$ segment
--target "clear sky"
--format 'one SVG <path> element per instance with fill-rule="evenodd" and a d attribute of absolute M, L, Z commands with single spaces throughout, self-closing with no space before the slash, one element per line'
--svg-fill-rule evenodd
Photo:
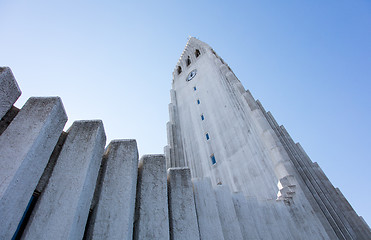
<path fill-rule="evenodd" d="M 148 153 L 162 153 L 166 143 L 166 124 L 168 116 L 169 91 L 171 87 L 172 73 L 187 41 L 187 36 L 194 36 L 207 43 L 227 62 L 241 82 L 275 117 L 277 121 L 285 126 L 294 140 L 300 142 L 312 160 L 318 162 L 334 185 L 340 188 L 357 212 L 371 224 L 371 112 L 371 2 L 367 0 L 361 1 L 330 0 L 296 1 L 291 0 L 275 1 L 92 1 L 24 1 L 0 1 L 0 20 L 1 24 L 0 41 L 0 66 L 10 66 L 23 92 L 15 106 L 21 107 L 30 96 L 61 96 L 69 118 L 66 129 L 77 119 L 103 119 L 108 141 L 119 138 L 137 138 L 140 155 Z"/>

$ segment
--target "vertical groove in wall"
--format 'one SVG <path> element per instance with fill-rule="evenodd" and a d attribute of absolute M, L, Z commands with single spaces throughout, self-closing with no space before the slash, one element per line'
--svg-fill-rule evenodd
<path fill-rule="evenodd" d="M 12 106 L 1 119 L 0 122 L 0 136 L 3 133 L 16 116 L 20 110 L 14 106 Z"/>

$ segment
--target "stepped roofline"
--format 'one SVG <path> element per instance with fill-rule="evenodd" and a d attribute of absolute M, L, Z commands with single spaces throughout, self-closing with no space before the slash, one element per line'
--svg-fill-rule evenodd
<path fill-rule="evenodd" d="M 190 36 L 189 36 L 188 40 L 184 49 L 177 63 L 173 72 L 173 78 L 178 70 L 178 67 L 181 67 L 183 69 L 185 68 L 188 57 L 192 60 L 196 58 L 195 53 L 196 49 L 197 50 L 202 54 L 206 53 L 208 49 L 212 49 L 209 45 L 194 37 Z"/>

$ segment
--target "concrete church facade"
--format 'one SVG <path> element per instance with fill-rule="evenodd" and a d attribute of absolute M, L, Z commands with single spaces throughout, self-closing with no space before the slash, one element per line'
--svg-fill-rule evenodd
<path fill-rule="evenodd" d="M 211 47 L 195 38 L 190 38 L 174 71 L 169 108 L 168 143 L 164 150 L 164 155 L 145 155 L 139 159 L 136 140 L 114 140 L 106 146 L 106 138 L 102 121 L 75 121 L 66 133 L 62 131 L 67 119 L 61 98 L 55 97 L 31 97 L 20 110 L 13 106 L 21 91 L 10 69 L 5 67 L 0 70 L 0 239 L 213 239 L 371 239 L 371 232 L 367 224 L 352 208 L 340 191 L 332 185 L 318 165 L 312 162 L 298 143 L 293 141 L 283 126 L 279 126 L 270 113 L 246 91 L 227 64 L 219 57 Z"/>
<path fill-rule="evenodd" d="M 189 167 L 193 178 L 209 178 L 214 188 L 225 185 L 233 192 L 241 192 L 250 201 L 258 202 L 258 206 L 264 211 L 268 221 L 276 222 L 268 227 L 273 239 L 368 239 L 359 228 L 362 221 L 357 217 L 353 218 L 345 210 L 347 204 L 339 190 L 334 188 L 317 164 L 312 162 L 299 144 L 294 142 L 283 126 L 278 125 L 271 113 L 265 111 L 260 102 L 255 100 L 249 91 L 245 89 L 227 64 L 215 52 L 211 47 L 195 38 L 190 38 L 173 74 L 170 108 L 170 120 L 167 127 L 169 143 L 165 150 L 169 167 Z"/>

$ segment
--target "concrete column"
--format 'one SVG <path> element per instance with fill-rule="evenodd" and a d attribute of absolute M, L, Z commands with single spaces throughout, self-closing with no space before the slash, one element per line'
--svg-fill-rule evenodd
<path fill-rule="evenodd" d="M 267 223 L 266 222 L 265 217 L 263 212 L 264 210 L 261 204 L 259 204 L 257 199 L 254 197 L 250 197 L 246 199 L 248 206 L 249 211 L 252 216 L 257 227 L 256 229 L 260 237 L 260 239 L 275 239 L 275 238 L 274 234 L 272 237 L 272 232 L 269 228 Z"/>
<path fill-rule="evenodd" d="M 249 105 L 251 111 L 255 111 L 253 110 L 260 108 L 257 105 L 257 104 L 254 98 L 249 90 L 245 90 L 247 91 L 243 94 L 243 96 L 248 104 L 248 107 Z"/>
<path fill-rule="evenodd" d="M 224 240 L 223 233 L 215 198 L 215 195 L 209 178 L 205 178 L 201 179 L 192 179 L 194 188 L 194 192 L 196 208 L 200 234 L 201 240 Z"/>
<path fill-rule="evenodd" d="M 2 134 L 13 120 L 16 116 L 20 110 L 20 109 L 14 106 L 12 106 L 7 112 L 0 120 L 0 135 L 2 135 Z"/>
<path fill-rule="evenodd" d="M 250 211 L 248 207 L 248 203 L 246 199 L 242 193 L 234 193 L 232 196 L 234 206 L 240 227 L 242 235 L 243 235 L 243 239 L 248 240 L 255 240 L 260 239 L 257 231 L 257 227 L 253 218 L 253 214 L 252 211 Z"/>
<path fill-rule="evenodd" d="M 53 97 L 47 98 L 30 98 L 25 104 L 19 113 L 0 137 L 0 231 L 0 239 L 10 239 L 14 233 L 32 195 L 45 168 L 66 122 L 67 118 L 60 98 Z"/>
<path fill-rule="evenodd" d="M 168 194 L 169 206 L 170 238 L 173 240 L 193 240 L 200 239 L 197 221 L 193 190 L 191 179 L 191 174 L 189 168 L 169 168 L 168 171 Z"/>
<path fill-rule="evenodd" d="M 8 67 L 0 67 L 0 120 L 12 106 L 14 104 L 21 94 L 21 91 L 14 77 L 10 68 Z"/>
<path fill-rule="evenodd" d="M 139 162 L 138 181 L 137 186 L 136 207 L 134 227 L 134 240 L 151 239 L 158 239 L 165 240 L 169 239 L 168 201 L 167 194 L 167 186 L 166 165 L 164 155 L 146 155 L 141 158 Z"/>
<path fill-rule="evenodd" d="M 241 231 L 239 222 L 237 217 L 232 198 L 229 188 L 227 186 L 219 185 L 215 187 L 215 191 L 216 201 L 218 209 L 220 220 L 222 227 L 224 238 L 226 240 L 243 240 L 243 237 Z"/>
<path fill-rule="evenodd" d="M 164 148 L 164 153 L 166 161 L 166 167 L 167 169 L 171 167 L 171 149 L 170 151 L 171 147 L 168 145 L 167 144 Z"/>
<path fill-rule="evenodd" d="M 104 156 L 105 161 L 103 166 L 102 175 L 102 180 L 97 204 L 93 212 L 89 225 L 87 234 L 87 239 L 115 239 L 132 240 L 133 232 L 133 225 L 135 205 L 137 179 L 138 161 L 138 155 L 137 144 L 135 140 L 114 140 L 108 146 Z"/>
<path fill-rule="evenodd" d="M 339 237 L 340 239 L 344 239 L 344 237 L 337 227 L 332 217 L 327 214 L 327 210 L 325 206 L 322 201 L 320 201 L 319 197 L 307 175 L 305 173 L 305 169 L 301 166 L 300 161 L 296 158 L 295 154 L 292 149 L 284 134 L 282 128 L 278 124 L 270 112 L 265 112 L 264 108 L 262 107 L 260 102 L 257 101 L 257 104 L 264 114 L 269 123 L 272 127 L 283 146 L 290 159 L 292 164 L 296 171 L 292 171 L 297 173 L 301 177 L 297 179 L 300 186 L 304 193 L 306 198 L 312 207 L 317 216 L 326 232 L 331 238 Z"/>
<path fill-rule="evenodd" d="M 101 121 L 96 120 L 94 121 L 75 121 L 68 131 L 68 135 L 63 146 L 51 176 L 47 185 L 40 197 L 30 218 L 24 233 L 21 239 L 82 239 L 89 212 L 90 205 L 92 200 L 106 140 L 103 125 Z"/>

